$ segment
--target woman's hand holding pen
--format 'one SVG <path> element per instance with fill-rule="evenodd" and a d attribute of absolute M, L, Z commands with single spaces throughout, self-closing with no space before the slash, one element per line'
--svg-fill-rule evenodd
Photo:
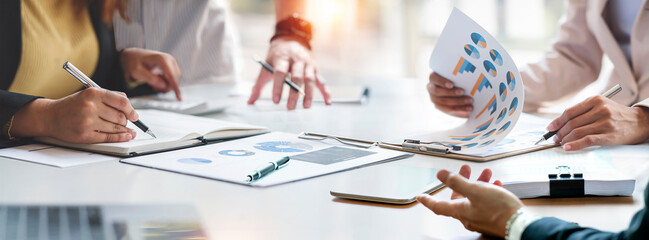
<path fill-rule="evenodd" d="M 47 99 L 36 99 L 22 108 L 15 114 L 11 134 L 18 137 L 46 136 L 73 143 L 127 142 L 135 138 L 136 132 L 132 129 L 126 127 L 127 120 L 134 121 L 138 120 L 138 116 L 124 93 L 97 88 L 89 88 L 63 98 L 55 100 Z"/>
<path fill-rule="evenodd" d="M 172 90 L 174 91 L 178 100 L 181 101 L 181 94 L 179 88 L 179 83 L 181 75 L 181 72 L 177 63 L 174 57 L 168 54 L 161 52 L 135 48 L 126 48 L 121 53 L 120 57 L 121 63 L 126 75 L 131 81 L 135 82 L 148 83 L 156 92 L 168 92 Z"/>
<path fill-rule="evenodd" d="M 473 101 L 472 97 L 465 95 L 464 90 L 461 88 L 455 87 L 451 81 L 435 73 L 431 73 L 429 77 L 429 82 L 427 86 L 431 101 L 435 104 L 436 108 L 450 115 L 458 117 L 467 118 L 473 109 L 472 105 Z"/>
<path fill-rule="evenodd" d="M 595 96 L 584 101 L 564 111 L 563 114 L 549 124 L 546 130 L 553 131 L 557 131 L 554 140 L 558 143 L 562 144 L 564 149 L 569 151 L 582 149 L 586 147 L 598 145 L 606 145 L 637 144 L 649 139 L 649 109 L 642 107 L 628 107 L 602 96 Z"/>
<path fill-rule="evenodd" d="M 331 104 L 330 99 L 330 95 L 322 79 L 317 78 L 317 70 L 315 64 L 312 62 L 310 50 L 299 42 L 286 37 L 279 37 L 271 42 L 266 60 L 274 69 L 274 75 L 262 68 L 258 78 L 253 88 L 247 104 L 254 104 L 259 97 L 262 89 L 272 78 L 273 82 L 273 101 L 275 104 L 279 103 L 281 97 L 284 84 L 284 78 L 290 71 L 292 78 L 291 80 L 299 86 L 304 88 L 305 95 L 303 101 L 303 108 L 309 108 L 313 99 L 314 87 L 317 87 L 322 94 L 327 105 Z M 299 96 L 298 92 L 290 90 L 287 105 L 287 109 L 295 109 Z"/>

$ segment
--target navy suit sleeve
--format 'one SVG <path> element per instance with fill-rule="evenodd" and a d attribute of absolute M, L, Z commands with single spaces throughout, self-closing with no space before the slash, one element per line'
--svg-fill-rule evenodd
<path fill-rule="evenodd" d="M 0 90 L 0 124 L 3 125 L 8 122 L 15 113 L 26 104 L 39 97 L 11 92 L 4 90 Z"/>
<path fill-rule="evenodd" d="M 617 233 L 601 231 L 596 229 L 580 227 L 579 225 L 561 220 L 556 218 L 547 217 L 536 221 L 529 225 L 524 231 L 521 239 L 529 240 L 552 239 L 578 240 L 611 239 L 619 239 L 644 240 L 649 239 L 649 213 L 647 209 L 647 205 L 649 201 L 649 186 L 645 191 L 645 207 L 635 214 L 631 221 L 628 229 Z"/>

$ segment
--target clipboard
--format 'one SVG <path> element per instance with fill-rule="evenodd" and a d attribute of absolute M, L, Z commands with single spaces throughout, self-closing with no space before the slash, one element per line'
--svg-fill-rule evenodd
<path fill-rule="evenodd" d="M 405 148 L 399 144 L 384 142 L 379 142 L 378 146 L 389 149 L 403 151 L 420 154 L 443 157 L 457 159 L 473 161 L 480 162 L 485 162 L 502 158 L 523 154 L 555 147 L 560 145 L 558 144 L 535 145 L 528 148 L 499 154 L 495 154 L 486 156 L 482 156 L 465 154 L 451 152 L 447 153 L 442 153 L 426 151 L 417 150 L 409 148 Z"/>
<path fill-rule="evenodd" d="M 503 153 L 482 155 L 478 154 L 464 154 L 453 152 L 458 150 L 453 148 L 454 146 L 445 145 L 440 143 L 417 143 L 416 140 L 410 139 L 404 139 L 404 142 L 399 144 L 398 143 L 382 142 L 357 139 L 310 132 L 301 132 L 298 137 L 302 139 L 323 141 L 329 139 L 334 140 L 345 145 L 366 148 L 377 146 L 388 149 L 441 157 L 480 162 L 484 162 L 498 159 L 537 151 L 559 146 L 559 144 L 551 143 L 553 144 L 532 145 L 528 148 L 520 149 Z"/>

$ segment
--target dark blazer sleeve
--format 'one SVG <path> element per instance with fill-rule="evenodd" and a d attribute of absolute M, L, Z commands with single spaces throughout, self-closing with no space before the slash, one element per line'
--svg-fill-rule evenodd
<path fill-rule="evenodd" d="M 547 217 L 536 221 L 531 224 L 525 229 L 521 238 L 526 240 L 555 239 L 578 240 L 624 239 L 639 240 L 644 240 L 649 239 L 649 214 L 648 210 L 649 194 L 649 184 L 645 191 L 645 207 L 635 214 L 631 221 L 628 229 L 617 233 L 601 231 L 596 229 L 580 227 L 579 225 L 561 220 L 556 218 Z"/>

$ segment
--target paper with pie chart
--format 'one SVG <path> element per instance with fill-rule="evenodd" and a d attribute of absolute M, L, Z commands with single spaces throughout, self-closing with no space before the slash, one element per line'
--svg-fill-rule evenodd
<path fill-rule="evenodd" d="M 461 11 L 454 9 L 450 16 L 430 58 L 429 65 L 434 72 L 452 81 L 456 87 L 464 89 L 466 95 L 470 96 L 474 99 L 472 111 L 467 121 L 459 127 L 435 135 L 438 141 L 451 145 L 462 147 L 461 153 L 466 154 L 484 152 L 497 145 L 515 126 L 520 116 L 524 100 L 524 89 L 519 72 L 513 60 L 504 48 L 485 30 Z"/>
<path fill-rule="evenodd" d="M 271 133 L 220 143 L 124 159 L 121 162 L 190 175 L 236 183 L 264 187 L 304 179 L 380 162 L 399 159 L 411 155 L 376 147 L 369 149 L 363 149 L 345 146 L 335 142 L 299 139 L 296 134 L 273 132 Z M 249 183 L 245 181 L 247 175 L 273 161 L 276 161 L 288 155 L 290 160 L 287 166 L 255 182 Z"/>

